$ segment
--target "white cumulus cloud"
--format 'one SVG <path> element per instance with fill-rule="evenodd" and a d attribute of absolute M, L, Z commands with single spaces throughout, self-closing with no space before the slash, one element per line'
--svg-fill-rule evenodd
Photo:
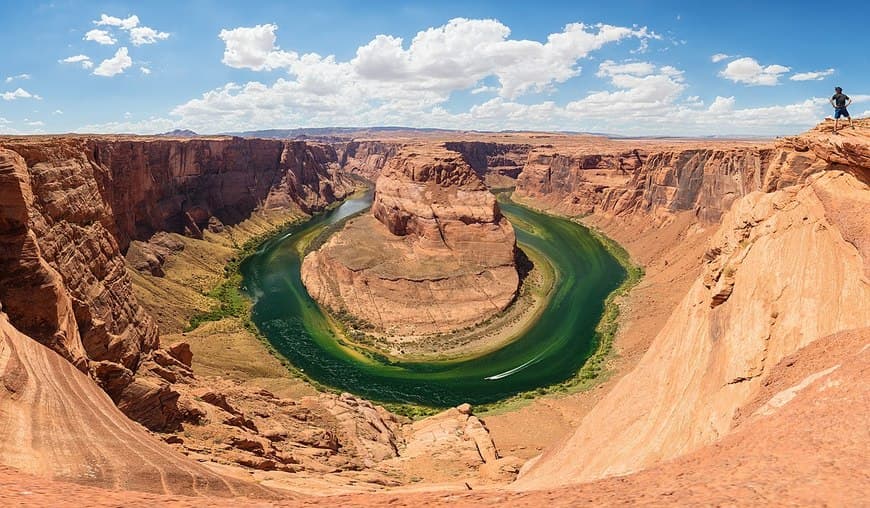
<path fill-rule="evenodd" d="M 218 36 L 226 43 L 222 61 L 225 65 L 236 68 L 245 68 L 257 71 L 270 70 L 288 66 L 299 59 L 298 53 L 282 51 L 276 44 L 276 37 L 275 32 L 279 26 L 272 24 L 265 24 L 252 27 L 239 27 L 231 30 L 223 29 Z"/>
<path fill-rule="evenodd" d="M 42 99 L 39 95 L 33 94 L 19 87 L 16 90 L 0 94 L 3 100 L 9 101 L 21 99 L 29 99 L 40 100 Z"/>
<path fill-rule="evenodd" d="M 140 18 L 136 15 L 131 15 L 126 18 L 122 18 L 101 14 L 101 18 L 92 22 L 99 26 L 113 27 L 128 32 L 130 41 L 134 46 L 138 46 L 155 43 L 161 40 L 165 40 L 171 37 L 169 33 L 159 31 L 147 26 L 140 25 Z M 107 37 L 113 42 L 100 42 L 103 44 L 114 44 L 115 41 L 107 31 L 94 29 L 90 31 L 86 37 L 94 33 L 94 37 Z"/>
<path fill-rule="evenodd" d="M 152 72 L 150 68 L 143 66 L 140 67 L 140 72 L 145 75 L 148 75 Z"/>
<path fill-rule="evenodd" d="M 88 41 L 92 41 L 102 45 L 114 45 L 117 41 L 109 32 L 104 30 L 98 29 L 92 29 L 86 33 L 83 39 Z"/>
<path fill-rule="evenodd" d="M 736 102 L 735 97 L 733 96 L 727 97 L 717 96 L 707 110 L 711 113 L 726 113 L 732 111 Z"/>
<path fill-rule="evenodd" d="M 443 25 L 421 31 L 406 45 L 403 39 L 389 35 L 379 35 L 357 49 L 355 57 L 348 61 L 339 61 L 332 55 L 324 57 L 315 53 L 301 54 L 281 49 L 277 42 L 277 24 L 268 24 L 222 30 L 218 36 L 226 43 L 222 62 L 230 67 L 264 71 L 284 69 L 295 79 L 276 83 L 275 87 L 298 94 L 311 95 L 304 102 L 319 102 L 318 96 L 342 93 L 347 101 L 400 101 L 431 104 L 446 101 L 452 91 L 475 88 L 479 93 L 490 88 L 479 88 L 479 83 L 489 76 L 498 80 L 497 92 L 500 96 L 512 98 L 532 92 L 543 92 L 581 73 L 578 61 L 607 44 L 632 38 L 644 41 L 660 37 L 645 27 L 622 27 L 600 24 L 570 23 L 560 32 L 548 35 L 545 42 L 511 39 L 509 28 L 497 20 L 456 18 Z"/>
<path fill-rule="evenodd" d="M 600 66 L 598 75 L 608 76 L 615 90 L 592 92 L 584 98 L 568 103 L 565 107 L 566 111 L 590 119 L 606 119 L 612 117 L 643 119 L 658 117 L 671 109 L 686 87 L 682 71 L 669 66 L 657 68 L 650 63 L 639 62 L 629 66 L 612 64 L 606 60 Z"/>
<path fill-rule="evenodd" d="M 768 86 L 773 86 L 779 84 L 779 79 L 781 75 L 790 71 L 790 68 L 782 65 L 775 64 L 763 66 L 757 61 L 750 57 L 745 57 L 730 62 L 720 74 L 720 76 L 735 82 L 751 85 Z"/>
<path fill-rule="evenodd" d="M 130 40 L 133 45 L 138 46 L 146 44 L 153 44 L 160 40 L 164 40 L 169 38 L 170 34 L 165 32 L 160 32 L 149 27 L 142 26 L 133 28 L 130 31 Z"/>
<path fill-rule="evenodd" d="M 16 75 L 12 76 L 9 76 L 5 78 L 5 83 L 10 83 L 15 80 L 27 80 L 31 79 L 31 75 L 24 73 Z"/>
<path fill-rule="evenodd" d="M 120 47 L 113 57 L 102 61 L 93 72 L 94 75 L 110 77 L 123 73 L 128 68 L 132 66 L 132 59 L 128 56 L 128 51 L 126 47 Z"/>
<path fill-rule="evenodd" d="M 139 18 L 135 15 L 130 15 L 129 17 L 122 19 L 117 17 L 109 16 L 105 14 L 101 14 L 101 19 L 93 22 L 94 24 L 102 26 L 109 26 L 118 27 L 125 30 L 129 30 L 139 25 Z"/>
<path fill-rule="evenodd" d="M 59 60 L 60 63 L 80 63 L 83 69 L 90 69 L 94 65 L 89 56 L 81 54 L 72 56 Z"/>
<path fill-rule="evenodd" d="M 822 80 L 826 77 L 831 75 L 836 71 L 832 68 L 822 71 L 813 71 L 809 72 L 797 73 L 793 74 L 789 79 L 793 81 L 803 81 L 818 80 Z"/>
<path fill-rule="evenodd" d="M 711 56 L 711 60 L 714 64 L 727 59 L 732 57 L 731 56 L 727 54 L 722 53 L 718 53 Z"/>

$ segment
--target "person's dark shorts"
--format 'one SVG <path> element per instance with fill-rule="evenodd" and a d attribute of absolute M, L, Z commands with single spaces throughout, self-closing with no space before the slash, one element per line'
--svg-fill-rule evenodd
<path fill-rule="evenodd" d="M 835 108 L 834 119 L 838 119 L 842 116 L 850 119 L 850 115 L 846 107 L 841 107 L 843 108 Z"/>

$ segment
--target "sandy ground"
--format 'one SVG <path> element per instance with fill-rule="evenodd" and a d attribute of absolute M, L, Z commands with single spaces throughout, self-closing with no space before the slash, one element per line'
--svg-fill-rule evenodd
<path fill-rule="evenodd" d="M 170 256 L 163 267 L 166 276 L 156 277 L 129 269 L 137 298 L 157 319 L 161 333 L 161 344 L 168 346 L 180 342 L 188 342 L 194 355 L 192 367 L 198 377 L 214 376 L 242 382 L 256 388 L 263 388 L 281 397 L 297 398 L 318 393 L 311 385 L 291 373 L 281 360 L 272 353 L 261 340 L 245 328 L 241 320 L 231 317 L 215 322 L 206 322 L 190 332 L 182 332 L 193 312 L 209 310 L 219 302 L 205 294 L 223 280 L 224 268 L 238 247 L 250 239 L 273 231 L 290 221 L 297 220 L 305 215 L 298 211 L 271 211 L 257 213 L 236 226 L 226 228 L 220 233 L 206 232 L 203 240 L 172 234 L 173 238 L 184 245 L 184 249 Z"/>

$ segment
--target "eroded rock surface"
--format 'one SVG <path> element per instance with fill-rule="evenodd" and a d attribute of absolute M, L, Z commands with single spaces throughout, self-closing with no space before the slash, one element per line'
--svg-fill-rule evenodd
<path fill-rule="evenodd" d="M 353 219 L 318 250 L 306 256 L 302 268 L 302 278 L 310 294 L 334 312 L 348 314 L 380 331 L 401 335 L 418 335 L 447 332 L 478 323 L 506 308 L 514 299 L 519 282 L 515 261 L 516 240 L 512 225 L 502 216 L 495 198 L 459 154 L 436 147 L 408 148 L 396 157 L 378 179 L 371 213 Z"/>
<path fill-rule="evenodd" d="M 153 429 L 174 427 L 178 422 L 177 396 L 161 376 L 137 377 L 159 348 L 157 324 L 135 298 L 123 255 L 133 241 L 149 239 L 154 232 L 171 231 L 199 237 L 204 229 L 240 221 L 259 208 L 292 207 L 306 211 L 321 208 L 350 191 L 344 179 L 337 174 L 336 154 L 331 147 L 314 144 L 233 138 L 181 140 L 127 137 L 49 137 L 0 139 L 0 297 L 12 325 L 55 351 L 81 370 L 89 373 L 125 412 Z M 144 250 L 136 268 L 159 274 L 162 258 L 178 246 L 160 235 Z"/>
<path fill-rule="evenodd" d="M 779 361 L 824 337 L 852 330 L 866 330 L 870 323 L 868 264 L 870 245 L 866 242 L 867 217 L 854 211 L 870 209 L 870 190 L 868 186 L 870 125 L 860 123 L 858 130 L 835 137 L 822 128 L 779 143 L 760 167 L 742 163 L 737 173 L 720 164 L 718 172 L 701 178 L 713 187 L 725 176 L 755 176 L 753 186 L 721 216 L 721 225 L 710 240 L 702 272 L 635 369 L 625 377 L 589 412 L 569 441 L 545 454 L 519 482 L 526 487 L 554 486 L 565 481 L 583 481 L 635 472 L 711 445 L 730 433 L 742 407 L 759 395 Z M 640 214 L 661 213 L 681 202 L 677 191 L 664 200 L 635 201 L 647 205 L 625 209 Z M 642 195 L 656 196 L 657 184 L 645 187 Z M 866 410 L 834 418 L 866 418 Z M 743 156 L 741 152 L 720 157 L 723 161 Z M 705 223 L 714 216 L 698 213 L 698 220 Z M 719 203 L 724 207 L 731 198 L 721 193 Z M 715 210 L 717 203 L 707 199 L 708 210 Z M 662 175 L 681 171 L 662 169 Z M 843 444 L 831 444 L 830 453 Z"/>
<path fill-rule="evenodd" d="M 360 176 L 372 182 L 376 181 L 381 172 L 391 158 L 395 156 L 404 144 L 400 142 L 368 141 L 351 141 L 344 143 L 338 144 L 337 150 L 342 171 Z"/>
<path fill-rule="evenodd" d="M 252 483 L 223 477 L 172 449 L 122 414 L 105 393 L 90 379 L 57 354 L 14 328 L 4 313 L 0 312 L 0 427 L 0 463 L 38 476 L 115 489 L 189 495 L 278 497 L 276 493 Z"/>

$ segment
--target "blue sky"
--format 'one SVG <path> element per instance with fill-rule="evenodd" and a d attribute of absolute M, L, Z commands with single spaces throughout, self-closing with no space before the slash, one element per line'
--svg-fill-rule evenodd
<path fill-rule="evenodd" d="M 492 130 L 513 129 L 592 131 L 637 135 L 787 134 L 802 131 L 831 113 L 826 101 L 838 83 L 855 101 L 850 110 L 855 117 L 870 115 L 870 36 L 865 29 L 870 18 L 870 4 L 801 2 L 527 1 L 354 2 L 350 1 L 284 2 L 135 2 L 13 1 L 0 1 L 0 133 L 114 132 L 150 133 L 185 127 L 204 133 L 271 128 L 390 125 Z"/>

